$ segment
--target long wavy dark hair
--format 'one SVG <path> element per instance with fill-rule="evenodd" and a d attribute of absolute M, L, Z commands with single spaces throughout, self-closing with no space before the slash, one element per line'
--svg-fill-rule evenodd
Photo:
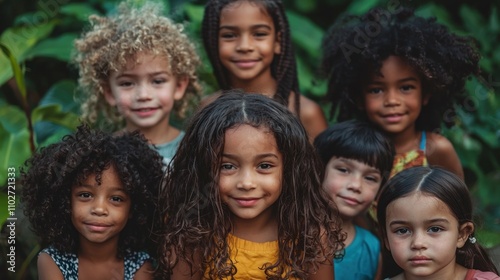
<path fill-rule="evenodd" d="M 117 257 L 121 258 L 127 250 L 136 251 L 148 251 L 152 253 L 152 240 L 150 233 L 152 228 L 157 194 L 163 176 L 161 156 L 147 144 L 147 140 L 136 132 L 116 136 L 96 130 L 92 130 L 87 126 L 80 126 L 75 133 L 64 137 L 61 142 L 42 148 L 29 159 L 21 171 L 21 183 L 23 187 L 21 195 L 21 204 L 34 232 L 41 240 L 42 247 L 51 246 L 63 252 L 72 253 L 77 253 L 79 244 L 79 235 L 71 220 L 71 191 L 73 186 L 78 185 L 85 181 L 90 175 L 94 174 L 99 185 L 103 171 L 113 166 L 116 171 L 125 191 L 131 199 L 130 215 L 126 225 L 120 234 Z"/>
<path fill-rule="evenodd" d="M 336 252 L 342 249 L 344 236 L 341 232 L 338 214 L 335 206 L 321 187 L 323 173 L 319 159 L 316 155 L 304 129 L 297 118 L 284 106 L 265 96 L 232 90 L 225 93 L 194 116 L 168 170 L 168 175 L 160 199 L 162 223 L 158 233 L 161 238 L 159 252 L 159 274 L 165 278 L 172 273 L 173 266 L 179 261 L 187 262 L 191 267 L 191 273 L 208 273 L 213 280 L 235 275 L 235 266 L 229 256 L 227 237 L 231 230 L 231 212 L 223 203 L 220 197 L 218 184 L 226 131 L 243 124 L 266 129 L 275 137 L 278 148 L 283 157 L 282 193 L 274 206 L 278 225 L 278 238 L 279 250 L 277 263 L 264 264 L 265 272 L 269 279 L 280 279 L 284 276 L 303 278 L 317 270 L 319 263 L 332 260 Z M 197 264 L 193 259 L 200 260 L 201 264 Z"/>
<path fill-rule="evenodd" d="M 454 174 L 444 169 L 425 167 L 420 166 L 407 169 L 397 174 L 389 180 L 387 184 L 383 189 L 378 200 L 377 215 L 380 227 L 381 234 L 383 241 L 387 237 L 386 224 L 386 208 L 390 203 L 399 198 L 408 196 L 416 192 L 419 192 L 436 198 L 446 204 L 458 221 L 459 225 L 469 222 L 473 223 L 472 213 L 473 213 L 471 196 L 465 183 L 458 177 Z M 467 268 L 493 272 L 497 274 L 499 273 L 485 250 L 478 242 L 472 243 L 467 241 L 463 247 L 456 250 L 456 262 L 461 265 Z M 398 273 L 402 272 L 402 269 L 398 267 Z M 469 236 L 474 237 L 474 232 Z"/>
<path fill-rule="evenodd" d="M 219 57 L 219 45 L 218 41 L 219 35 L 220 18 L 222 10 L 227 6 L 234 3 L 246 1 L 255 3 L 267 11 L 268 15 L 272 18 L 276 32 L 276 37 L 280 37 L 280 42 L 281 54 L 275 54 L 271 67 L 271 72 L 273 77 L 277 83 L 277 91 L 274 96 L 277 101 L 288 107 L 289 97 L 292 91 L 295 93 L 295 112 L 300 116 L 300 96 L 296 63 L 291 38 L 289 24 L 282 1 L 278 0 L 209 0 L 206 5 L 202 25 L 202 34 L 204 46 L 209 59 L 212 65 L 219 87 L 223 90 L 228 90 L 232 88 L 228 76 L 227 70 L 222 64 Z"/>
<path fill-rule="evenodd" d="M 321 69 L 323 76 L 328 79 L 327 97 L 332 103 L 332 116 L 338 109 L 338 120 L 342 121 L 356 117 L 362 119 L 366 118 L 364 111 L 359 106 L 363 100 L 363 89 L 373 74 L 379 74 L 383 62 L 391 55 L 399 56 L 411 66 L 421 78 L 423 95 L 430 97 L 428 104 L 423 106 L 416 123 L 417 130 L 437 130 L 443 121 L 448 126 L 453 125 L 454 119 L 453 102 L 462 102 L 466 78 L 479 73 L 478 61 L 480 57 L 471 38 L 455 35 L 433 18 L 428 19 L 414 15 L 413 10 L 401 7 L 396 10 L 373 9 L 362 16 L 347 15 L 340 19 L 329 29 L 322 42 L 323 55 Z"/>

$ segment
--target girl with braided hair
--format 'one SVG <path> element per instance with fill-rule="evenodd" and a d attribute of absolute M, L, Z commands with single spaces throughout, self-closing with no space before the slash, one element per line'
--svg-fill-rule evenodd
<path fill-rule="evenodd" d="M 222 91 L 238 87 L 247 92 L 254 92 L 263 94 L 280 102 L 301 119 L 311 141 L 328 126 L 322 108 L 313 101 L 300 94 L 298 82 L 296 64 L 292 47 L 288 22 L 282 2 L 278 0 L 210 0 L 206 4 L 202 27 L 203 43 L 213 68 L 215 76 Z M 221 93 L 216 93 L 203 100 L 202 107 L 216 99 Z"/>
<path fill-rule="evenodd" d="M 442 122 L 450 125 L 454 120 L 452 106 L 455 101 L 460 103 L 467 76 L 479 74 L 479 56 L 470 39 L 454 34 L 434 19 L 428 19 L 414 15 L 412 10 L 400 7 L 392 10 L 374 9 L 362 16 L 347 16 L 334 25 L 324 37 L 322 70 L 328 79 L 328 96 L 332 104 L 332 109 L 338 108 L 338 122 L 356 117 L 372 122 L 386 132 L 395 145 L 396 155 L 391 176 L 398 172 L 411 166 L 428 165 L 437 165 L 449 170 L 463 178 L 463 170 L 456 152 L 449 140 L 437 133 Z"/>

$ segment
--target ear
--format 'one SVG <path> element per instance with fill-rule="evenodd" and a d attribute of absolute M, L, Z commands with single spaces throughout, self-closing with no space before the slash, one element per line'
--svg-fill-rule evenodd
<path fill-rule="evenodd" d="M 101 86 L 103 88 L 103 92 L 105 99 L 110 106 L 116 106 L 117 102 L 108 83 L 102 83 Z"/>
<path fill-rule="evenodd" d="M 474 231 L 474 224 L 471 222 L 467 222 L 459 226 L 459 234 L 457 242 L 457 248 L 462 248 L 465 244 L 467 241 L 469 237 Z"/>
<path fill-rule="evenodd" d="M 189 82 L 189 78 L 188 77 L 184 75 L 184 76 L 177 77 L 176 86 L 174 94 L 174 100 L 178 100 L 182 99 L 184 95 Z"/>
<path fill-rule="evenodd" d="M 391 251 L 389 243 L 387 237 L 385 236 L 383 241 L 384 245 L 388 251 Z"/>
<path fill-rule="evenodd" d="M 274 54 L 279 55 L 277 54 L 281 54 L 281 38 L 282 36 L 281 32 L 278 32 L 276 35 L 276 37 L 274 43 Z"/>

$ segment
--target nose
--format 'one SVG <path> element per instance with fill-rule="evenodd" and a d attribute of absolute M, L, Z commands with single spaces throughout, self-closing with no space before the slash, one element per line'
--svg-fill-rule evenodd
<path fill-rule="evenodd" d="M 136 91 L 136 99 L 141 101 L 146 100 L 147 100 L 151 99 L 151 95 L 150 95 L 148 86 L 143 84 L 142 85 L 138 85 Z"/>
<path fill-rule="evenodd" d="M 238 41 L 238 44 L 236 48 L 237 51 L 244 52 L 252 51 L 253 49 L 253 42 L 251 37 L 252 36 L 243 34 Z"/>
<path fill-rule="evenodd" d="M 353 174 L 347 183 L 347 188 L 352 191 L 357 193 L 361 192 L 361 186 L 362 188 L 361 180 L 362 180 L 361 176 Z"/>
<path fill-rule="evenodd" d="M 241 190 L 247 191 L 252 190 L 256 188 L 255 181 L 254 183 L 252 172 L 250 171 L 242 171 L 242 173 L 238 181 L 237 186 L 238 189 Z"/>
<path fill-rule="evenodd" d="M 418 250 L 425 249 L 426 247 L 426 242 L 425 233 L 422 233 L 418 231 L 416 231 L 412 234 L 411 247 L 414 250 Z"/>
<path fill-rule="evenodd" d="M 92 205 L 91 212 L 92 215 L 101 216 L 105 216 L 108 214 L 108 210 L 106 204 L 105 198 L 96 198 L 93 203 Z"/>
<path fill-rule="evenodd" d="M 386 92 L 384 97 L 385 97 L 384 101 L 384 105 L 387 106 L 396 106 L 400 105 L 399 95 L 398 90 L 393 88 L 389 88 Z"/>

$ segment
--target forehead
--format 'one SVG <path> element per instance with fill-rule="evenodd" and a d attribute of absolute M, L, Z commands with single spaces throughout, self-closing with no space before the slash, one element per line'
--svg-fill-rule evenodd
<path fill-rule="evenodd" d="M 263 4 L 252 1 L 238 1 L 229 4 L 224 7 L 221 12 L 220 18 L 221 24 L 227 22 L 232 23 L 253 22 L 253 24 L 265 23 L 269 24 L 273 23 L 272 19 L 267 10 L 263 5 Z"/>
<path fill-rule="evenodd" d="M 247 124 L 243 124 L 227 129 L 225 133 L 225 140 L 224 149 L 225 151 L 232 150 L 239 152 L 252 151 L 258 152 L 266 150 L 270 152 L 279 153 L 276 140 L 274 135 L 267 127 L 263 126 L 255 127 Z"/>
<path fill-rule="evenodd" d="M 399 198 L 391 202 L 387 207 L 386 215 L 388 223 L 391 220 L 408 220 L 416 223 L 438 217 L 442 218 L 446 218 L 449 220 L 456 220 L 456 219 L 450 208 L 441 200 L 433 196 L 420 192 L 415 192 L 407 196 Z"/>

